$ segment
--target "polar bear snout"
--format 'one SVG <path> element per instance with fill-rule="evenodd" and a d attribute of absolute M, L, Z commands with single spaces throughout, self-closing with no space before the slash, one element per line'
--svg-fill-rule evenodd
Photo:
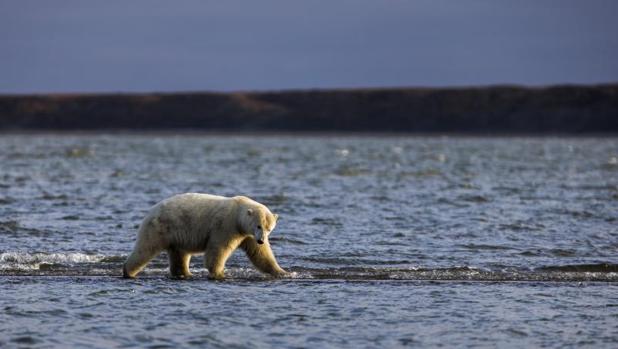
<path fill-rule="evenodd" d="M 254 231 L 254 237 L 257 244 L 261 245 L 267 243 L 270 232 L 270 230 L 266 229 L 261 225 L 257 225 Z"/>
<path fill-rule="evenodd" d="M 255 233 L 254 234 L 255 239 L 258 244 L 264 244 L 264 243 L 266 239 L 266 235 L 262 229 L 256 229 Z"/>

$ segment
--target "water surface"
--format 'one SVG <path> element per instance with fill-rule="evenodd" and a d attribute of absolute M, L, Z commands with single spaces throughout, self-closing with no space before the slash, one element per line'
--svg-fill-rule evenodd
<path fill-rule="evenodd" d="M 615 347 L 618 340 L 618 257 L 618 141 L 613 138 L 511 138 L 262 136 L 125 134 L 121 135 L 0 135 L 0 319 L 3 344 L 54 346 L 197 346 L 284 347 L 333 346 L 341 347 L 420 346 L 568 346 Z M 294 273 L 290 278 L 275 281 L 256 272 L 239 250 L 227 263 L 227 282 L 207 282 L 202 256 L 192 258 L 193 280 L 182 282 L 168 279 L 165 255 L 152 262 L 138 281 L 118 279 L 122 262 L 132 247 L 138 225 L 151 204 L 180 192 L 204 192 L 229 196 L 244 194 L 267 205 L 282 217 L 270 240 L 280 264 Z"/>

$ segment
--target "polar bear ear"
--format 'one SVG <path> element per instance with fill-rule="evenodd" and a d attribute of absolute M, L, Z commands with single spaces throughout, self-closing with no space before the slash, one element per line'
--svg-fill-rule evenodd
<path fill-rule="evenodd" d="M 253 213 L 253 209 L 249 208 L 248 210 L 247 208 L 247 213 L 250 217 Z"/>
<path fill-rule="evenodd" d="M 275 221 L 277 221 L 279 217 L 279 215 L 277 214 L 273 214 Z"/>

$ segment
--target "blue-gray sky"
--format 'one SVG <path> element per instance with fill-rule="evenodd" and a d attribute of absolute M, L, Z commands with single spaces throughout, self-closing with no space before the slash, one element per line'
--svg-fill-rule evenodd
<path fill-rule="evenodd" d="M 58 1 L 0 0 L 0 93 L 231 90 L 263 90 L 301 88 L 416 86 L 450 86 L 504 84 L 544 85 L 562 83 L 598 83 L 618 81 L 618 0 L 467 0 L 424 0 L 420 1 L 384 0 L 273 0 L 247 1 L 229 0 L 161 1 L 145 0 L 123 1 Z"/>

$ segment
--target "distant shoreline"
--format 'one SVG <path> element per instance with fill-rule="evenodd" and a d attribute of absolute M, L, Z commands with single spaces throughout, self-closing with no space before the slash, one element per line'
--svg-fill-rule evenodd
<path fill-rule="evenodd" d="M 595 85 L 564 85 L 540 87 L 502 86 L 438 88 L 403 88 L 327 89 L 254 92 L 208 92 L 65 94 L 0 95 L 0 134 L 30 132 L 114 133 L 119 132 L 238 134 L 288 134 L 413 135 L 528 136 L 541 135 L 568 136 L 577 135 L 616 136 L 618 132 L 618 83 Z"/>
<path fill-rule="evenodd" d="M 159 129 L 155 130 L 147 129 L 83 129 L 79 130 L 53 129 L 0 129 L 0 137 L 21 135 L 28 136 L 44 135 L 73 136 L 105 136 L 128 135 L 138 137 L 172 137 L 176 136 L 191 137 L 281 137 L 333 138 L 340 137 L 360 138 L 364 137 L 403 138 L 472 138 L 551 138 L 561 139 L 612 138 L 618 138 L 618 132 L 592 133 L 512 133 L 506 132 L 502 133 L 488 132 L 482 133 L 464 132 L 451 132 L 447 133 L 439 132 L 432 133 L 414 132 L 380 132 L 364 131 L 360 132 L 352 131 L 247 131 L 222 130 L 182 129 Z"/>
<path fill-rule="evenodd" d="M 89 92 L 66 91 L 54 92 L 0 93 L 0 98 L 5 97 L 86 97 L 109 96 L 133 96 L 156 95 L 188 95 L 211 94 L 225 95 L 234 94 L 241 94 L 256 95 L 260 94 L 309 93 L 349 92 L 414 91 L 461 90 L 511 89 L 542 90 L 560 88 L 600 88 L 618 86 L 618 81 L 615 82 L 607 82 L 583 84 L 573 83 L 565 83 L 538 85 L 512 84 L 505 83 L 501 84 L 462 85 L 426 86 L 422 85 L 414 86 L 385 86 L 363 87 L 325 87 L 303 88 L 265 89 L 249 89 L 217 90 L 211 89 L 202 90 L 192 89 L 173 91 L 175 90 L 166 90 L 158 91 L 154 90 L 140 91 L 130 91 L 116 90 Z"/>

